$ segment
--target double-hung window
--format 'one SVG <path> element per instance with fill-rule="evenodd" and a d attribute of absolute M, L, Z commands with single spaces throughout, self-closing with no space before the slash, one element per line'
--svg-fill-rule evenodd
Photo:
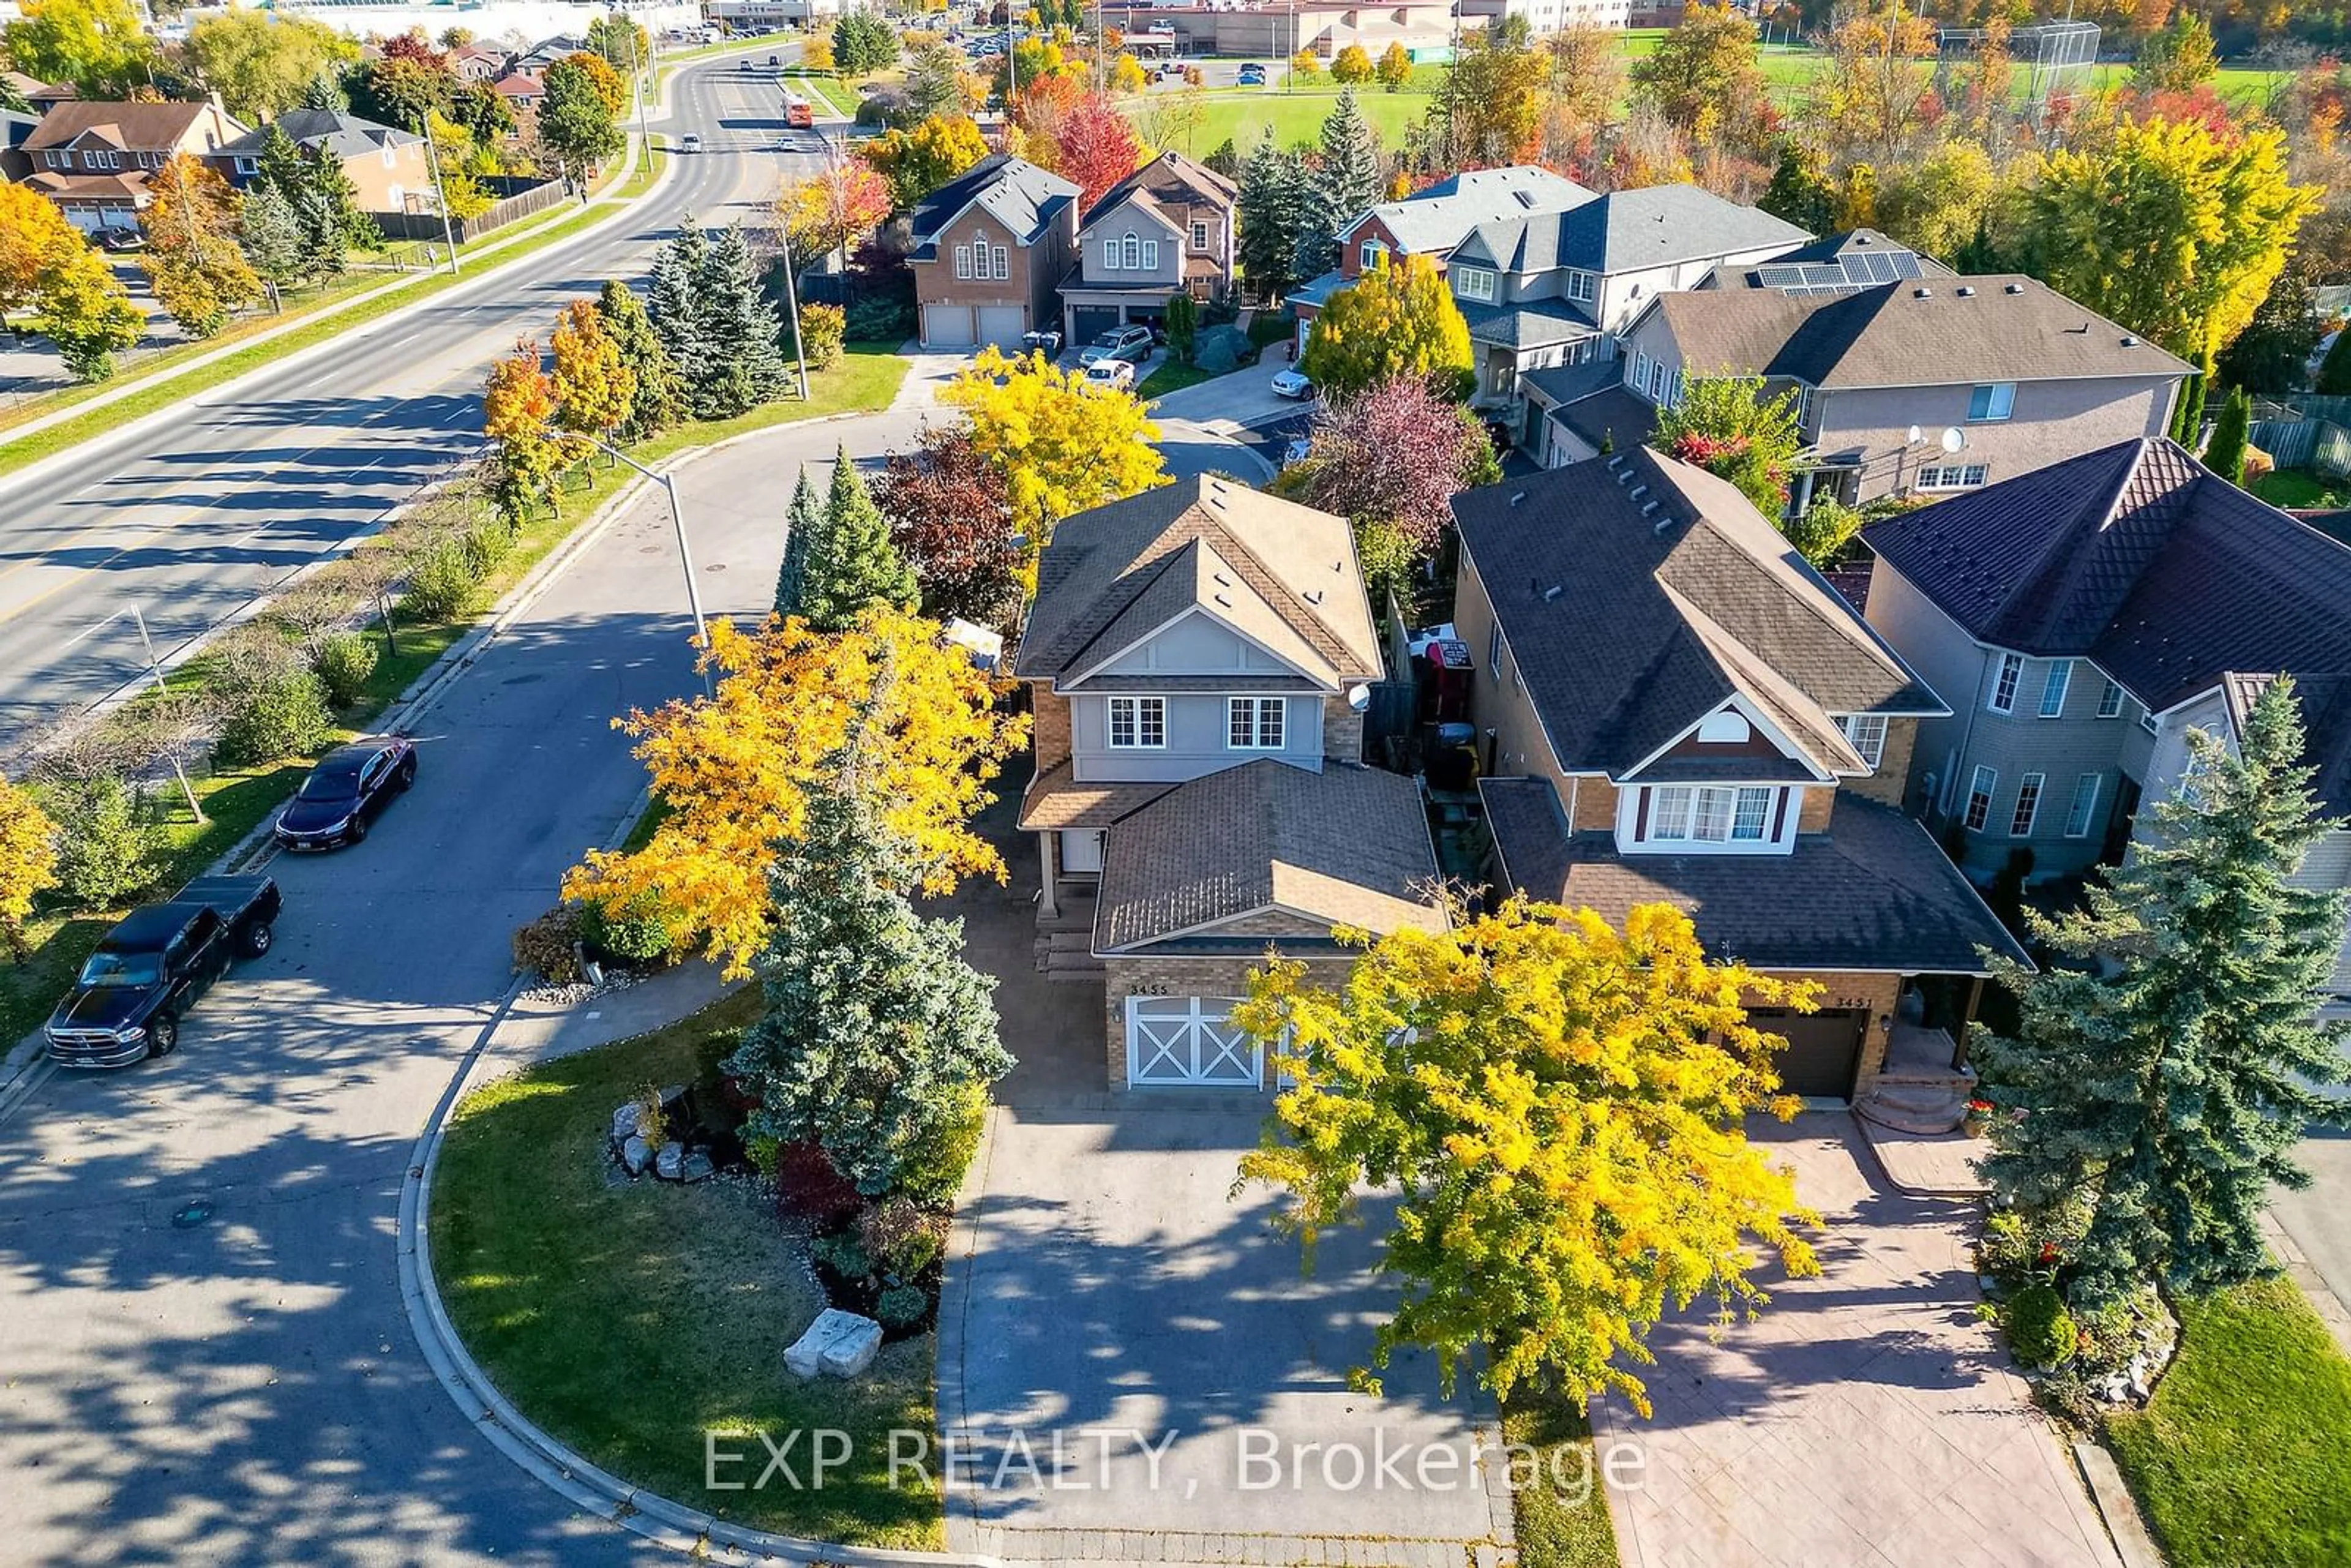
<path fill-rule="evenodd" d="M 1991 712 L 2005 714 L 2012 713 L 2021 678 L 2023 660 L 2021 655 L 2011 653 L 2001 654 L 1993 689 L 1988 705 Z"/>
<path fill-rule="evenodd" d="M 1228 747 L 1233 749 L 1279 750 L 1284 746 L 1285 700 L 1280 697 L 1238 697 L 1228 698 Z"/>
<path fill-rule="evenodd" d="M 1376 269 L 1387 254 L 1387 246 L 1376 240 L 1367 240 L 1359 246 L 1359 270 L 1369 271 Z"/>
<path fill-rule="evenodd" d="M 2064 826 L 2064 836 L 2074 839 L 2085 838 L 2089 833 L 2101 789 L 2102 774 L 2085 773 L 2078 776 L 2070 804 Z"/>
<path fill-rule="evenodd" d="M 2073 662 L 2069 660 L 2055 660 L 2049 664 L 2038 706 L 2038 716 L 2044 718 L 2056 718 L 2062 716 L 2069 685 Z"/>
<path fill-rule="evenodd" d="M 1492 626 L 1489 634 L 1488 668 L 1498 684 L 1502 676 L 1503 647 L 1503 634 L 1498 620 Z"/>
<path fill-rule="evenodd" d="M 2042 772 L 2028 772 L 2023 775 L 2012 814 L 2010 833 L 2011 837 L 2029 837 L 2032 832 L 2037 818 L 2037 812 L 2046 777 Z"/>
<path fill-rule="evenodd" d="M 2016 388 L 2012 382 L 1974 386 L 1970 392 L 1968 420 L 1972 423 L 2001 422 L 2011 418 Z"/>
<path fill-rule="evenodd" d="M 1970 786 L 1963 821 L 1969 831 L 1982 831 L 1988 823 L 1993 792 L 1997 786 L 1997 771 L 1988 767 L 1979 766 L 1974 768 Z"/>
<path fill-rule="evenodd" d="M 993 279 L 998 281 L 1009 280 L 1008 247 L 1002 246 L 995 246 L 990 248 Z"/>
<path fill-rule="evenodd" d="M 1589 303 L 1594 298 L 1594 275 L 1588 271 L 1573 270 L 1567 273 L 1566 281 L 1567 297 L 1572 302 Z"/>
<path fill-rule="evenodd" d="M 1166 743 L 1165 698 L 1155 696 L 1114 696 L 1108 699 L 1108 746 L 1113 749 L 1164 748 Z"/>
<path fill-rule="evenodd" d="M 2125 692 L 2118 683 L 2109 680 L 2105 685 L 2096 711 L 2096 716 L 2101 719 L 2111 719 L 2118 716 L 2122 712 Z"/>
<path fill-rule="evenodd" d="M 1490 269 L 1465 267 L 1456 270 L 1456 294 L 1462 298 L 1475 301 L 1490 302 L 1496 298 L 1496 274 Z"/>
<path fill-rule="evenodd" d="M 1195 251 L 1206 252 L 1209 247 L 1209 226 L 1207 223 L 1195 221 L 1189 226 L 1190 247 Z"/>
<path fill-rule="evenodd" d="M 1882 715 L 1863 714 L 1844 716 L 1837 720 L 1838 727 L 1869 768 L 1874 771 L 1880 766 L 1887 727 L 1887 717 Z"/>
<path fill-rule="evenodd" d="M 1122 243 L 1122 268 L 1127 270 L 1140 270 L 1144 265 L 1142 257 L 1142 241 L 1136 234 L 1130 232 L 1123 236 Z"/>
<path fill-rule="evenodd" d="M 967 280 L 973 277 L 972 246 L 968 245 L 958 245 L 954 247 L 954 262 L 955 277 L 960 280 Z"/>
<path fill-rule="evenodd" d="M 1944 491 L 1980 487 L 1988 482 L 1988 465 L 1980 464 L 1966 465 L 1929 465 L 1920 468 L 1916 486 L 1922 491 Z"/>

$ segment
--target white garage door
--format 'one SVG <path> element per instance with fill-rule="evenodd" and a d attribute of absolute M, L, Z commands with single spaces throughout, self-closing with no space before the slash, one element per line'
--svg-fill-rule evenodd
<path fill-rule="evenodd" d="M 930 304 L 924 307 L 924 346 L 932 349 L 949 349 L 971 346 L 974 342 L 971 308 L 956 305 Z"/>
<path fill-rule="evenodd" d="M 1230 998 L 1133 997 L 1126 1003 L 1128 1079 L 1130 1086 L 1158 1085 L 1211 1086 L 1257 1089 L 1262 1081 L 1261 1046 L 1227 1020 L 1228 1009 L 1235 1004 Z"/>
<path fill-rule="evenodd" d="M 1019 306 L 986 306 L 978 308 L 978 340 L 1008 350 L 1017 350 L 1026 330 L 1024 311 Z"/>

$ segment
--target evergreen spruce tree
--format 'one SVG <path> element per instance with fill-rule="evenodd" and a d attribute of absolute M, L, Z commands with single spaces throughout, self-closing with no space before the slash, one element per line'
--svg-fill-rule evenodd
<path fill-rule="evenodd" d="M 1352 87 L 1342 90 L 1335 107 L 1322 126 L 1320 162 L 1305 182 L 1305 200 L 1293 252 L 1292 273 L 1301 280 L 1332 270 L 1338 264 L 1337 235 L 1341 227 L 1378 201 L 1382 190 L 1381 154 L 1378 136 L 1362 113 Z"/>
<path fill-rule="evenodd" d="M 915 576 L 890 541 L 888 526 L 842 446 L 838 446 L 822 527 L 810 541 L 799 586 L 800 613 L 812 628 L 831 633 L 847 630 L 866 609 L 882 602 L 910 611 L 919 600 Z"/>
<path fill-rule="evenodd" d="M 646 311 L 658 337 L 681 378 L 688 411 L 698 416 L 704 413 L 695 383 L 712 356 L 705 339 L 699 280 L 709 246 L 706 235 L 690 214 L 681 215 L 677 235 L 657 254 L 652 271 Z"/>
<path fill-rule="evenodd" d="M 1248 290 L 1266 304 L 1277 303 L 1299 279 L 1291 269 L 1301 219 L 1302 177 L 1296 157 L 1276 146 L 1270 128 L 1244 166 L 1236 197 L 1237 254 Z"/>
<path fill-rule="evenodd" d="M 780 395 L 787 382 L 778 313 L 765 297 L 740 225 L 725 230 L 705 251 L 696 270 L 697 317 L 707 371 L 688 363 L 689 382 L 695 387 L 697 412 L 706 418 L 730 418 Z"/>
<path fill-rule="evenodd" d="M 804 591 L 809 562 L 823 534 L 826 512 L 804 465 L 800 466 L 787 516 L 787 538 L 778 573 L 774 609 L 778 615 L 797 615 L 804 613 Z"/>
<path fill-rule="evenodd" d="M 338 78 L 332 73 L 322 71 L 307 83 L 301 92 L 299 107 L 314 110 L 341 111 L 350 109 L 349 98 Z"/>
<path fill-rule="evenodd" d="M 2207 392 L 2206 376 L 2199 371 L 2191 373 L 2183 383 L 2176 411 L 2172 438 L 2193 452 L 2199 443 Z"/>
<path fill-rule="evenodd" d="M 857 795 L 853 762 L 844 781 L 832 789 L 809 785 L 801 836 L 780 845 L 769 883 L 779 918 L 759 965 L 767 1009 L 724 1066 L 758 1099 L 747 1130 L 753 1136 L 819 1144 L 835 1167 L 869 1197 L 893 1192 L 910 1155 L 936 1142 L 956 1111 L 1014 1065 L 998 1037 L 992 980 L 962 956 L 962 922 L 923 917 L 907 897 L 918 871 Z"/>
<path fill-rule="evenodd" d="M 2312 1090 L 2346 1081 L 2346 1025 L 2314 1022 L 2344 936 L 2344 894 L 2292 884 L 2307 850 L 2338 824 L 2316 819 L 2293 681 L 2280 676 L 2252 705 L 2236 753 L 2199 729 L 2189 731 L 2189 764 L 2179 788 L 2151 812 L 2150 831 L 2131 860 L 2088 888 L 2087 909 L 2030 923 L 2059 959 L 2036 973 L 2000 959 L 1992 967 L 2022 1003 L 2018 1038 L 1980 1037 L 1981 1091 L 1997 1107 L 1994 1152 L 1982 1166 L 1997 1194 L 2049 1231 L 2064 1237 L 2064 1291 L 2074 1307 L 2095 1311 L 2151 1284 L 2193 1294 L 2252 1279 L 2270 1267 L 2258 1220 L 2272 1185 L 2307 1186 L 2291 1154 L 2307 1126 L 2351 1124 L 2351 1107 Z"/>
<path fill-rule="evenodd" d="M 615 279 L 605 281 L 596 304 L 606 330 L 619 348 L 622 360 L 635 371 L 636 387 L 627 416 L 618 429 L 622 442 L 638 442 L 674 423 L 685 415 L 685 394 L 679 373 L 643 304 L 626 285 Z"/>
<path fill-rule="evenodd" d="M 250 266 L 262 279 L 281 288 L 308 277 L 308 255 L 300 216 L 273 185 L 256 183 L 244 196 L 239 214 L 239 239 Z"/>
<path fill-rule="evenodd" d="M 349 247 L 379 246 L 381 237 L 374 224 L 358 208 L 358 191 L 340 157 L 323 149 L 317 153 L 304 155 L 309 199 L 317 214 L 313 241 L 319 248 L 319 270 L 329 273 L 341 273 Z"/>
<path fill-rule="evenodd" d="M 2217 476 L 2242 487 L 2252 419 L 2251 395 L 2241 386 L 2231 391 L 2216 421 L 2214 433 L 2202 459 L 2207 466 Z"/>

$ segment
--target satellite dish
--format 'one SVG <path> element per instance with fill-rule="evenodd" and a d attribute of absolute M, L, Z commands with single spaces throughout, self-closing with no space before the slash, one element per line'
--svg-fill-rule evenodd
<path fill-rule="evenodd" d="M 1347 690 L 1347 703 L 1353 711 L 1359 713 L 1367 711 L 1370 701 L 1370 686 L 1366 684 L 1360 684 Z"/>
<path fill-rule="evenodd" d="M 1966 444 L 1966 437 L 1963 431 L 1957 427 L 1947 427 L 1940 438 L 1941 450 L 1948 455 L 1956 455 L 1962 451 Z"/>
<path fill-rule="evenodd" d="M 1924 432 L 1918 424 L 1912 424 L 1908 429 L 1907 440 L 1908 444 L 1915 445 L 1919 444 L 1924 438 Z"/>

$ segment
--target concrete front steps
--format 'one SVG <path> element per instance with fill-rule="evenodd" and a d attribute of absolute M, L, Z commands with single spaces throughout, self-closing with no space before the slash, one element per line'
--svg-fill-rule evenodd
<path fill-rule="evenodd" d="M 1938 1082 L 1881 1077 L 1854 1103 L 1858 1115 L 1895 1131 L 1921 1134 L 1938 1134 L 1956 1131 L 1963 1124 L 1973 1091 L 1972 1074 L 1963 1078 L 1954 1072 Z"/>
<path fill-rule="evenodd" d="M 1050 980 L 1101 981 L 1105 974 L 1105 965 L 1092 953 L 1091 931 L 1052 931 L 1040 934 L 1035 944 L 1036 968 Z"/>

